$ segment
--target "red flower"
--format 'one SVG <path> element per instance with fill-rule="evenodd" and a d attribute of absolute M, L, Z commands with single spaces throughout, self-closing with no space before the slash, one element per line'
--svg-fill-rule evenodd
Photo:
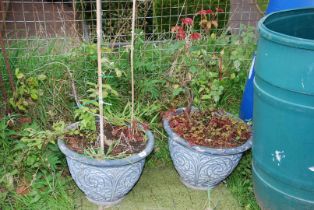
<path fill-rule="evenodd" d="M 193 23 L 193 19 L 189 18 L 185 18 L 181 19 L 182 23 L 186 25 L 192 25 Z"/>
<path fill-rule="evenodd" d="M 185 39 L 186 35 L 186 34 L 184 30 L 181 26 L 175 25 L 177 26 L 172 27 L 171 30 L 172 33 L 176 33 L 176 39 L 181 40 Z"/>
<path fill-rule="evenodd" d="M 204 15 L 208 14 L 207 11 L 208 10 L 201 10 L 197 13 L 200 15 Z"/>
<path fill-rule="evenodd" d="M 185 31 L 183 30 L 179 30 L 176 35 L 176 39 L 179 40 L 184 40 L 186 36 Z"/>
<path fill-rule="evenodd" d="M 209 10 L 206 10 L 206 14 L 213 14 L 213 11 L 211 9 L 207 9 Z"/>
<path fill-rule="evenodd" d="M 175 25 L 175 26 L 171 28 L 171 32 L 174 33 L 180 31 L 184 31 L 184 30 L 181 26 Z"/>
<path fill-rule="evenodd" d="M 216 8 L 216 12 L 220 13 L 223 12 L 224 12 L 224 10 L 220 8 Z"/>
<path fill-rule="evenodd" d="M 195 33 L 197 32 L 193 33 L 190 35 L 191 40 L 197 40 L 201 39 L 201 34 L 199 33 Z"/>

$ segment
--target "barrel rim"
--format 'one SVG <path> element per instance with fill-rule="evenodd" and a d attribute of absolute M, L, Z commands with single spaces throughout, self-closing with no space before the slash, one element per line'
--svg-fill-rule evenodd
<path fill-rule="evenodd" d="M 270 41 L 271 41 L 284 45 L 296 48 L 301 48 L 305 49 L 314 50 L 314 39 L 307 39 L 293 36 L 278 32 L 275 31 L 268 28 L 265 24 L 266 21 L 275 16 L 279 16 L 285 13 L 289 14 L 296 11 L 300 14 L 303 12 L 310 12 L 314 14 L 314 7 L 310 7 L 312 8 L 302 8 L 285 10 L 271 13 L 262 18 L 258 23 L 258 28 L 260 36 Z"/>

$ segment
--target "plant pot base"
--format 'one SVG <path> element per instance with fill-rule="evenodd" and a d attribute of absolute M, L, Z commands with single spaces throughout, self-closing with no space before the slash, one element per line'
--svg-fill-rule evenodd
<path fill-rule="evenodd" d="M 109 160 L 105 159 L 101 160 L 95 159 L 71 150 L 62 139 L 58 139 L 58 145 L 61 152 L 65 154 L 69 169 L 72 177 L 78 187 L 85 195 L 90 202 L 102 206 L 109 207 L 118 203 L 129 193 L 139 179 L 143 170 L 146 158 L 152 151 L 154 147 L 154 135 L 147 129 L 145 133 L 147 137 L 147 143 L 145 149 L 139 153 L 133 154 L 124 158 Z M 78 123 L 74 123 L 66 128 L 70 130 L 76 129 L 79 125 Z"/>
<path fill-rule="evenodd" d="M 180 181 L 187 187 L 194 190 L 198 190 L 207 191 L 212 189 L 214 188 L 219 184 L 213 185 L 211 185 L 207 187 L 203 187 L 195 186 L 191 184 L 186 182 L 181 178 L 180 177 Z"/>
<path fill-rule="evenodd" d="M 121 198 L 115 201 L 109 202 L 102 202 L 96 201 L 86 196 L 87 199 L 91 202 L 97 205 L 102 206 L 108 208 L 117 204 L 121 202 L 124 198 L 124 197 Z"/>

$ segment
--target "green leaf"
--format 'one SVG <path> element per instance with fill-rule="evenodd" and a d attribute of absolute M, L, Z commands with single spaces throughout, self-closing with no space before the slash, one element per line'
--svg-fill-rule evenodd
<path fill-rule="evenodd" d="M 122 75 L 122 71 L 117 68 L 115 68 L 115 72 L 117 77 L 121 77 Z"/>
<path fill-rule="evenodd" d="M 47 79 L 47 76 L 43 74 L 39 74 L 41 75 L 38 75 L 37 79 L 38 77 L 38 80 L 43 81 Z"/>
<path fill-rule="evenodd" d="M 211 95 L 204 95 L 200 98 L 203 100 L 206 100 L 211 99 Z"/>
<path fill-rule="evenodd" d="M 236 77 L 235 73 L 232 73 L 230 76 L 231 79 L 234 79 Z"/>
<path fill-rule="evenodd" d="M 213 99 L 216 103 L 220 100 L 220 96 L 219 95 L 215 95 L 214 94 Z"/>
<path fill-rule="evenodd" d="M 17 104 L 18 109 L 22 111 L 26 111 L 26 107 L 25 107 L 21 104 Z"/>
<path fill-rule="evenodd" d="M 174 97 L 177 96 L 183 92 L 184 92 L 184 89 L 182 88 L 176 88 L 178 89 L 174 89 L 173 94 Z"/>
<path fill-rule="evenodd" d="M 24 74 L 20 72 L 18 68 L 15 70 L 15 75 L 18 80 L 22 79 L 24 76 Z"/>
<path fill-rule="evenodd" d="M 34 89 L 32 89 L 30 95 L 33 100 L 37 100 L 38 98 L 38 94 L 36 90 Z"/>
<path fill-rule="evenodd" d="M 196 73 L 198 70 L 195 66 L 191 66 L 189 69 L 190 72 L 192 73 Z"/>

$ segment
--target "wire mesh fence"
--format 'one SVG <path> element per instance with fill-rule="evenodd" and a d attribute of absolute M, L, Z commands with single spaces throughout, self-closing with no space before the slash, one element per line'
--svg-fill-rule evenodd
<path fill-rule="evenodd" d="M 94 57 L 96 37 L 96 0 L 70 0 L 66 1 L 52 0 L 3 0 L 0 5 L 0 29 L 5 50 L 12 69 L 24 67 L 35 70 L 61 57 L 66 60 L 68 56 L 78 58 L 71 61 L 71 68 L 76 68 L 81 71 L 75 76 L 83 78 L 79 86 L 82 90 L 86 89 L 86 82 L 92 78 L 96 79 L 96 66 Z M 198 44 L 207 51 L 206 56 L 210 55 L 210 59 L 206 59 L 202 62 L 215 62 L 219 64 L 220 55 L 223 46 L 231 44 L 229 34 L 237 35 L 241 33 L 242 25 L 249 25 L 254 27 L 262 15 L 261 7 L 267 4 L 267 1 L 243 0 L 138 0 L 136 18 L 136 46 L 135 53 L 138 60 L 136 68 L 145 68 L 145 75 L 152 81 L 157 74 L 156 69 L 165 68 L 170 69 L 178 65 L 173 57 L 179 48 L 171 44 L 171 40 L 175 41 L 177 37 L 174 26 L 182 26 L 182 19 L 187 17 L 193 19 L 193 28 L 191 32 L 200 32 L 202 39 Z M 103 52 L 105 57 L 113 58 L 120 68 L 128 68 L 129 62 L 129 45 L 131 34 L 132 0 L 102 0 L 103 33 L 104 45 Z M 139 88 L 147 88 L 142 74 L 137 76 L 136 70 L 135 75 Z M 1 56 L 1 63 L 2 73 L 7 68 L 4 56 Z M 221 41 L 212 41 L 218 37 L 226 37 Z M 110 79 L 116 75 L 107 75 L 105 79 Z M 145 57 L 146 64 L 141 63 L 141 59 Z M 4 79 L 8 81 L 8 77 L 4 72 Z M 46 71 L 51 70 L 48 65 Z M 168 75 L 164 75 L 166 81 Z"/>
<path fill-rule="evenodd" d="M 5 0 L 1 2 L 1 17 L 0 24 L 2 33 L 8 47 L 12 41 L 22 40 L 43 39 L 47 41 L 54 39 L 70 38 L 79 41 L 95 41 L 95 9 L 96 3 L 92 0 L 67 1 L 41 0 Z M 239 1 L 231 0 L 194 0 L 190 1 L 184 0 L 139 0 L 137 3 L 137 11 L 136 28 L 144 32 L 146 40 L 152 40 L 157 41 L 163 39 L 168 39 L 171 32 L 171 28 L 179 22 L 182 17 L 195 17 L 198 11 L 219 8 L 224 11 L 218 16 L 219 27 L 218 28 L 222 30 L 228 28 L 231 30 L 239 29 L 240 23 L 255 26 L 256 22 L 261 16 L 261 12 L 258 8 L 258 3 L 254 0 L 243 0 Z M 116 43 L 128 42 L 130 38 L 131 15 L 132 1 L 128 0 L 103 0 L 102 9 L 104 38 Z M 266 1 L 259 4 L 265 5 Z M 195 27 L 200 28 L 197 24 Z"/>

